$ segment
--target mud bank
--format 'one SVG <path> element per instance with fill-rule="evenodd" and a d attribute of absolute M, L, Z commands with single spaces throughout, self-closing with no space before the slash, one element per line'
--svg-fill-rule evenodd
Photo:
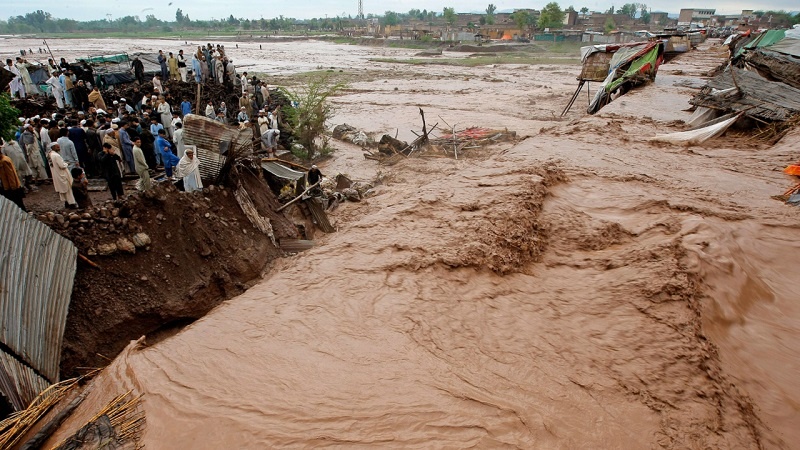
<path fill-rule="evenodd" d="M 39 217 L 58 232 L 73 241 L 81 253 L 100 267 L 79 260 L 65 331 L 61 365 L 62 379 L 87 372 L 84 368 L 103 367 L 133 339 L 146 335 L 149 342 L 156 342 L 204 315 L 221 302 L 243 292 L 260 278 L 265 268 L 282 254 L 267 237 L 251 224 L 238 205 L 230 188 L 208 186 L 204 191 L 190 194 L 179 192 L 167 182 L 144 194 L 135 194 L 122 201 L 105 203 L 88 212 L 72 217 L 64 210 L 64 215 L 46 214 Z M 277 238 L 297 238 L 297 230 L 289 220 L 271 211 L 279 205 L 264 181 L 246 172 L 243 180 L 260 213 L 271 220 Z"/>

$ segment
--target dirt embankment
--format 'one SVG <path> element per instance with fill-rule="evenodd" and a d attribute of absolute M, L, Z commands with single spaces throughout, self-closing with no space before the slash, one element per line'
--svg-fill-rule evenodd
<path fill-rule="evenodd" d="M 63 378 L 83 373 L 79 367 L 103 367 L 133 339 L 147 334 L 149 342 L 158 340 L 200 317 L 224 300 L 243 292 L 259 278 L 267 265 L 282 254 L 267 237 L 251 224 L 237 203 L 232 189 L 209 186 L 203 191 L 190 194 L 177 191 L 170 183 L 164 183 L 143 195 L 133 195 L 122 201 L 104 203 L 80 214 L 45 214 L 39 217 L 55 230 L 73 241 L 81 253 L 100 267 L 96 268 L 79 259 L 65 333 L 61 366 Z M 288 219 L 271 211 L 279 205 L 264 181 L 250 173 L 243 173 L 242 180 L 260 214 L 270 219 L 277 238 L 297 238 L 296 228 Z"/>

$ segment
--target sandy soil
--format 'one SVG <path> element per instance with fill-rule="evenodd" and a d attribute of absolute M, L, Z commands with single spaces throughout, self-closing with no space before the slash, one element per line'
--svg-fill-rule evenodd
<path fill-rule="evenodd" d="M 176 335 L 151 346 L 129 346 L 94 383 L 90 396 L 53 441 L 60 440 L 87 420 L 112 397 L 131 389 L 145 394 L 145 444 L 151 448 L 384 447 L 421 448 L 790 448 L 800 441 L 800 308 L 795 301 L 796 267 L 800 264 L 798 210 L 769 198 L 790 186 L 779 170 L 797 159 L 798 132 L 771 148 L 724 137 L 699 148 L 649 144 L 648 136 L 679 129 L 700 78 L 725 57 L 713 41 L 663 67 L 656 84 L 631 92 L 592 117 L 584 115 L 580 101 L 565 119 L 557 118 L 576 84 L 574 66 L 423 67 L 381 65 L 386 79 L 364 79 L 337 99 L 337 119 L 373 133 L 392 132 L 409 141 L 420 126 L 417 106 L 449 123 L 516 130 L 521 141 L 461 159 L 411 158 L 389 168 L 361 159 L 359 149 L 342 143 L 322 172 L 368 179 L 380 171 L 385 179 L 372 198 L 337 210 L 338 232 L 321 238 L 316 248 L 279 262 L 268 277 L 242 295 L 223 304 Z M 312 43 L 292 44 L 283 65 L 346 61 L 363 71 L 374 66 L 364 56 L 386 50 Z"/>

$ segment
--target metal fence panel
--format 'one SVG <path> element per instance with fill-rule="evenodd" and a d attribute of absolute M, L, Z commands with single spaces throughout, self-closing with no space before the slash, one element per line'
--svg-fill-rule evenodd
<path fill-rule="evenodd" d="M 33 216 L 26 213 L 4 197 L 0 197 L 0 341 L 20 359 L 51 382 L 58 382 L 61 346 L 76 268 L 77 248 L 68 240 L 57 234 Z"/>

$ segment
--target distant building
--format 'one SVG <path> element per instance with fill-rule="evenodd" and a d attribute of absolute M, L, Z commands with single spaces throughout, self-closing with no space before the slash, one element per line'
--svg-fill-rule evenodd
<path fill-rule="evenodd" d="M 707 25 L 715 14 L 716 10 L 714 9 L 681 9 L 678 21 L 678 25 L 689 25 L 692 23 L 699 23 L 704 26 Z"/>
<path fill-rule="evenodd" d="M 563 19 L 563 24 L 570 27 L 575 26 L 578 22 L 578 12 L 573 10 L 571 11 L 565 11 L 564 20 Z"/>
<path fill-rule="evenodd" d="M 651 16 L 650 23 L 658 25 L 667 25 L 670 20 L 667 12 L 651 12 L 650 15 Z"/>

